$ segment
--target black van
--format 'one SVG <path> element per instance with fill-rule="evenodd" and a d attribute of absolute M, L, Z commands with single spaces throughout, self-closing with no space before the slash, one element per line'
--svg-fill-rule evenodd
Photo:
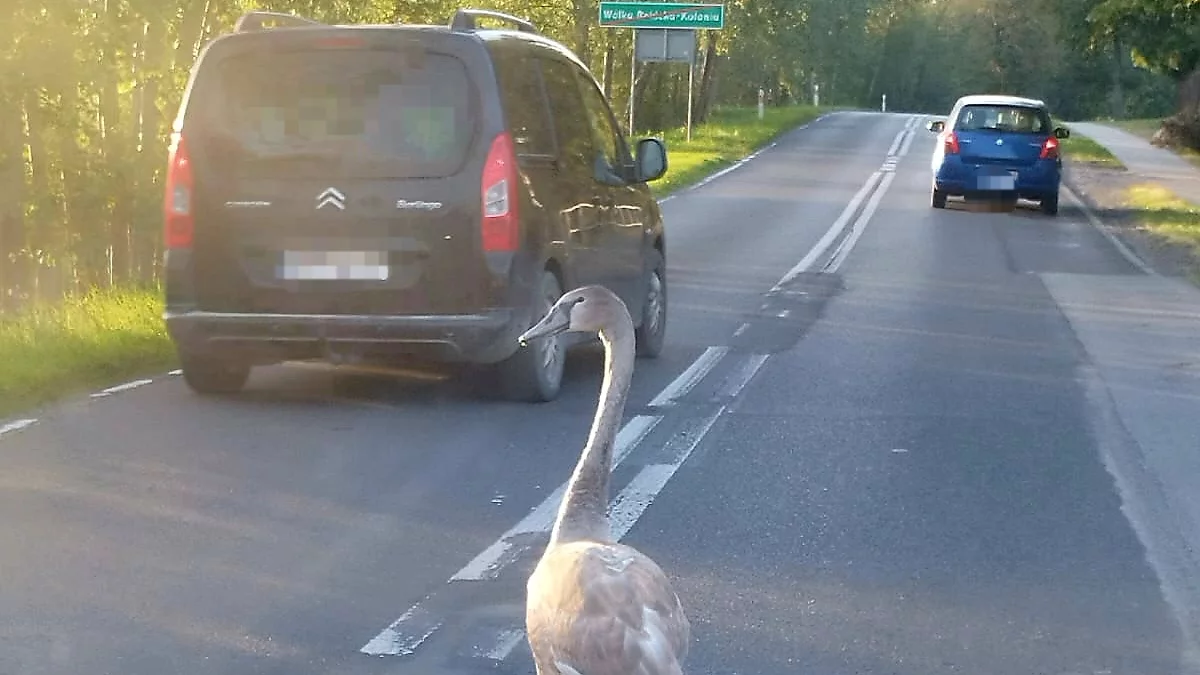
<path fill-rule="evenodd" d="M 560 390 L 566 341 L 520 347 L 517 339 L 567 288 L 600 283 L 622 296 L 635 320 L 639 354 L 655 357 L 662 348 L 666 317 L 665 235 L 660 209 L 646 184 L 667 171 L 666 147 L 657 139 L 640 140 L 632 154 L 598 83 L 576 56 L 522 19 L 490 11 L 458 10 L 449 25 L 327 25 L 289 14 L 251 12 L 239 19 L 235 31 L 209 42 L 195 64 L 173 130 L 165 190 L 165 320 L 190 388 L 201 393 L 237 392 L 253 367 L 290 360 L 408 360 L 498 367 L 505 396 L 518 400 L 551 401 Z M 513 29 L 481 28 L 481 18 L 505 22 Z"/>

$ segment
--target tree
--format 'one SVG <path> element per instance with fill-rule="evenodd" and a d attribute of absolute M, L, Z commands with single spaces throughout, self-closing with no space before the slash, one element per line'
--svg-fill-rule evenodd
<path fill-rule="evenodd" d="M 1136 66 L 1166 75 L 1175 83 L 1177 90 L 1176 114 L 1166 121 L 1156 136 L 1157 143 L 1180 144 L 1200 150 L 1200 0 L 1105 0 L 1094 9 L 1089 18 L 1093 28 L 1096 43 L 1102 45 L 1124 44 L 1129 46 Z"/>

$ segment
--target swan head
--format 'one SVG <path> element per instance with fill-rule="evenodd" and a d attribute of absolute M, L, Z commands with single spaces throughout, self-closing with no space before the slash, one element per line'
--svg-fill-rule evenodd
<path fill-rule="evenodd" d="M 561 296 L 542 319 L 519 337 L 520 344 L 524 345 L 533 340 L 551 337 L 568 332 L 600 332 L 604 329 L 619 325 L 622 319 L 629 321 L 628 310 L 618 296 L 603 286 L 591 285 L 575 289 Z"/>

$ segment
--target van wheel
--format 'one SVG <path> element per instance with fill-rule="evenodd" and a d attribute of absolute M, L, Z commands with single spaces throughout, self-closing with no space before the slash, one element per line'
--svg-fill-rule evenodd
<path fill-rule="evenodd" d="M 181 355 L 182 375 L 187 385 L 195 392 L 201 394 L 230 394 L 239 392 L 245 386 L 252 368 L 248 365 L 208 356 L 190 355 Z"/>
<path fill-rule="evenodd" d="M 547 402 L 555 399 L 560 392 L 565 362 L 565 349 L 561 335 L 534 341 L 530 345 L 519 348 L 512 356 L 499 364 L 500 387 L 505 398 L 515 401 L 534 402 Z M 556 276 L 551 271 L 544 271 L 542 277 L 540 290 L 530 326 L 540 320 L 547 313 L 562 294 L 562 290 Z"/>
<path fill-rule="evenodd" d="M 1057 192 L 1044 196 L 1040 203 L 1040 209 L 1044 214 L 1052 216 L 1057 215 L 1059 208 L 1059 196 Z"/>
<path fill-rule="evenodd" d="M 657 249 L 652 249 L 650 255 L 650 266 L 642 309 L 642 324 L 635 330 L 637 353 L 640 357 L 655 358 L 660 355 L 664 344 L 667 319 L 667 288 L 665 259 Z"/>
<path fill-rule="evenodd" d="M 933 188 L 931 192 L 931 207 L 937 209 L 945 209 L 947 202 L 947 194 L 943 191 Z"/>

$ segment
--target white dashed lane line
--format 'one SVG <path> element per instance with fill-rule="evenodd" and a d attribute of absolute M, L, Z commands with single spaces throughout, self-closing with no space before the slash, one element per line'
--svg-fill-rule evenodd
<path fill-rule="evenodd" d="M 101 398 L 110 396 L 114 394 L 124 392 L 150 384 L 155 381 L 151 379 L 141 379 L 114 386 L 92 394 L 90 398 Z"/>
<path fill-rule="evenodd" d="M 27 428 L 33 425 L 38 421 L 34 418 L 26 418 L 24 419 L 20 419 L 0 425 L 0 436 L 16 432 Z"/>

